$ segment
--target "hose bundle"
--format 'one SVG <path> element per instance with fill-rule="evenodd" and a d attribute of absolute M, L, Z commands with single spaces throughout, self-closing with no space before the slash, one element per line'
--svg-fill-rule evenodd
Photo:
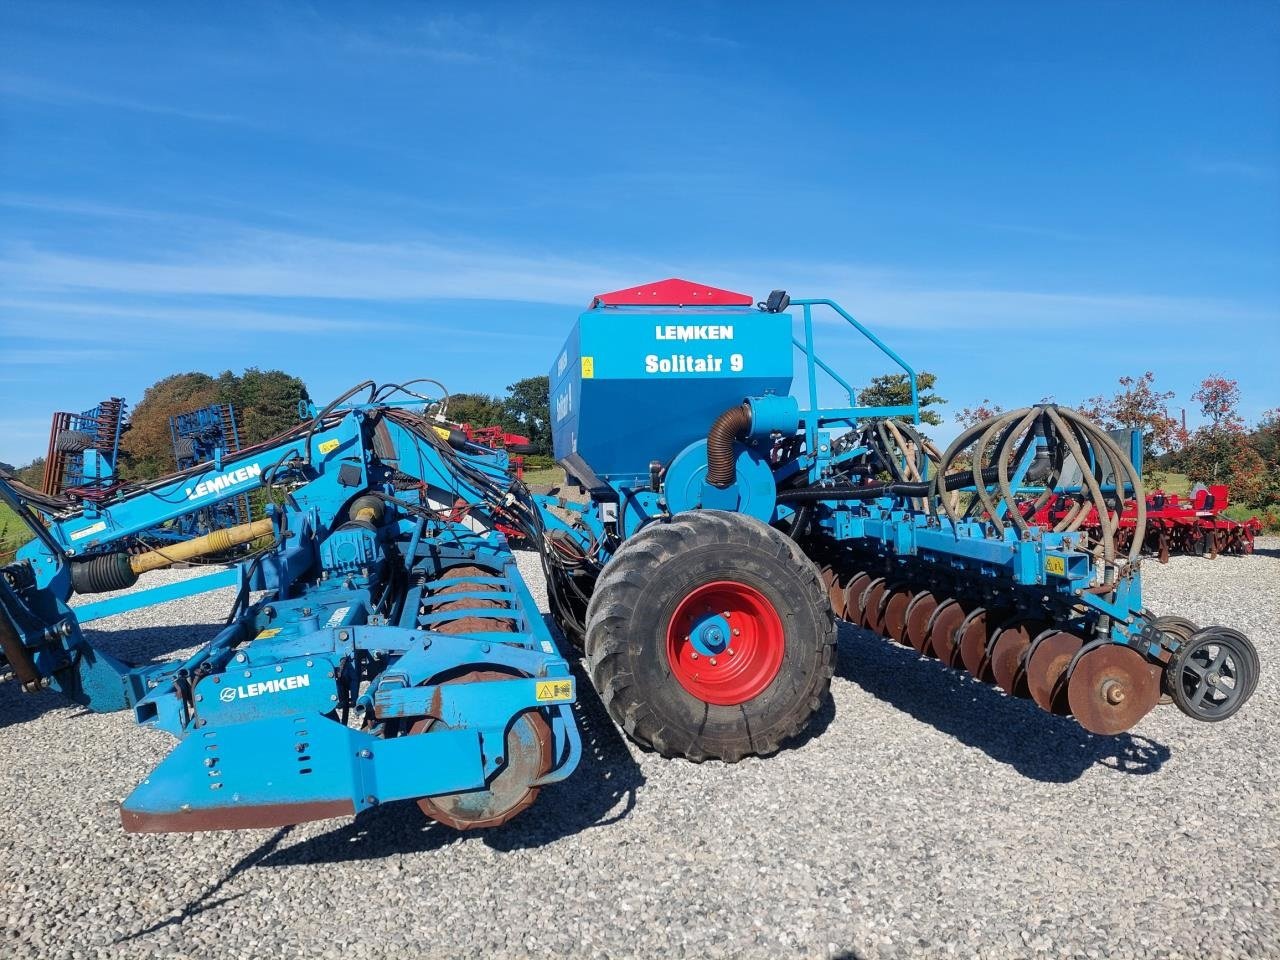
<path fill-rule="evenodd" d="M 1140 474 L 1107 432 L 1079 412 L 1056 404 L 1040 404 L 997 415 L 962 432 L 941 456 L 931 490 L 935 504 L 940 504 L 953 523 L 961 518 L 955 506 L 944 493 L 957 487 L 953 485 L 957 477 L 966 477 L 976 495 L 966 514 L 983 507 L 997 532 L 1002 535 L 1007 525 L 996 509 L 1000 500 L 1011 506 L 1007 516 L 1021 534 L 1031 527 L 1027 517 L 1058 494 L 1068 456 L 1079 466 L 1083 488 L 1077 503 L 1054 528 L 1055 533 L 1077 530 L 1093 506 L 1101 526 L 1102 559 L 1109 568 L 1117 562 L 1116 535 L 1125 486 L 1131 486 L 1137 507 L 1135 531 L 1125 560 L 1133 564 L 1140 554 L 1146 523 L 1145 495 Z M 1018 510 L 1009 472 L 1035 446 L 1036 454 L 1025 479 L 1043 489 L 1028 509 Z M 1103 486 L 1113 485 L 1113 494 L 1108 498 Z"/>

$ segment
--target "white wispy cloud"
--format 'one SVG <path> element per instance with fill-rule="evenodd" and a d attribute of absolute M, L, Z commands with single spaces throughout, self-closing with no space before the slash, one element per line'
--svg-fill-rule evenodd
<path fill-rule="evenodd" d="M 1280 175 L 1280 166 L 1238 159 L 1213 159 L 1192 161 L 1192 169 L 1199 173 L 1211 176 L 1219 176 L 1267 182 L 1276 180 Z"/>
<path fill-rule="evenodd" d="M 37 78 L 19 75 L 2 75 L 0 79 L 0 96 L 53 105 L 82 104 L 218 124 L 256 125 L 249 119 L 239 115 L 201 110 L 179 105 L 121 96 L 102 91 L 71 87 L 48 82 Z"/>
<path fill-rule="evenodd" d="M 252 229 L 232 222 L 174 216 L 151 231 L 150 248 L 164 252 L 118 256 L 63 251 L 32 242 L 11 244 L 0 255 L 0 281 L 11 295 L 0 316 L 12 334 L 24 323 L 24 311 L 66 309 L 69 314 L 162 324 L 215 322 L 229 329 L 289 332 L 308 330 L 337 332 L 393 322 L 360 315 L 358 304 L 443 300 L 496 300 L 582 306 L 596 293 L 669 276 L 684 276 L 764 296 L 766 283 L 786 286 L 794 296 L 825 296 L 841 302 L 873 328 L 991 330 L 1027 328 L 1080 331 L 1204 323 L 1275 324 L 1280 310 L 1230 300 L 1141 292 L 1002 287 L 988 279 L 867 264 L 794 262 L 783 259 L 725 262 L 713 257 L 691 263 L 621 255 L 575 256 L 540 250 L 507 249 L 459 238 L 422 235 L 386 240 L 349 239 L 299 231 Z M 281 310 L 229 307 L 213 298 L 267 297 L 280 302 Z M 289 301 L 347 302 L 344 309 L 310 313 Z M 209 306 L 172 305 L 155 300 L 211 298 Z M 101 216 L 132 216 L 128 209 L 103 208 Z M 135 298 L 137 305 L 115 303 L 118 298 Z M 162 222 L 166 217 L 147 210 L 146 215 Z"/>
<path fill-rule="evenodd" d="M 74 364 L 109 361 L 124 355 L 124 351 L 106 348 L 23 348 L 6 348 L 0 355 L 0 366 L 14 365 L 19 366 L 64 366 Z"/>

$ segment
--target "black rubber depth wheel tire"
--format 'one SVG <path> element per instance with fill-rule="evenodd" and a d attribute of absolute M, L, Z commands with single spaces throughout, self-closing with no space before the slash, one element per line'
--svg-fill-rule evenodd
<path fill-rule="evenodd" d="M 594 684 L 612 717 L 633 740 L 668 757 L 735 762 L 749 755 L 770 755 L 802 730 L 827 696 L 835 662 L 836 622 L 817 568 L 790 538 L 752 517 L 719 511 L 701 510 L 678 514 L 671 522 L 651 524 L 623 545 L 601 574 L 587 612 L 586 661 Z M 683 601 L 694 591 L 721 582 L 736 584 L 770 604 L 781 625 L 781 661 L 772 682 L 745 702 L 725 706 L 697 698 L 672 671 L 667 632 Z"/>
<path fill-rule="evenodd" d="M 195 452 L 195 440 L 191 437 L 179 437 L 176 441 L 174 447 L 175 459 L 194 459 L 196 455 Z"/>
<path fill-rule="evenodd" d="M 1175 704 L 1188 716 L 1206 722 L 1219 722 L 1233 716 L 1255 692 L 1260 673 L 1260 660 L 1255 647 L 1245 635 L 1231 628 L 1212 626 L 1195 633 L 1175 654 L 1167 668 L 1170 678 L 1167 682 Z M 1219 662 L 1229 669 L 1228 675 L 1234 683 L 1216 690 L 1220 669 Z M 1218 656 L 1210 664 L 1208 650 L 1218 648 Z"/>
<path fill-rule="evenodd" d="M 62 453 L 80 453 L 86 451 L 94 445 L 94 438 L 86 432 L 70 430 L 63 430 L 57 434 L 54 444 L 55 451 Z"/>

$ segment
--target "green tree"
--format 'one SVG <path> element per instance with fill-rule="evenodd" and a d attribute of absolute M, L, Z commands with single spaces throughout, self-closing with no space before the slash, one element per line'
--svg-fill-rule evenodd
<path fill-rule="evenodd" d="M 1005 412 L 1001 405 L 992 401 L 988 398 L 984 398 L 979 404 L 971 408 L 966 406 L 956 413 L 954 418 L 957 424 L 963 429 L 967 429 L 987 420 L 994 418 Z"/>
<path fill-rule="evenodd" d="M 911 401 L 910 381 L 904 372 L 874 377 L 869 386 L 858 392 L 857 401 L 860 406 L 885 406 L 908 405 Z M 943 422 L 940 414 L 927 408 L 944 404 L 948 402 L 933 391 L 938 376 L 928 372 L 919 372 L 916 381 L 917 393 L 922 423 L 938 426 Z"/>
<path fill-rule="evenodd" d="M 249 367 L 238 377 L 226 370 L 218 379 L 219 394 L 218 402 L 233 404 L 241 414 L 244 431 L 241 441 L 246 444 L 257 443 L 275 436 L 297 423 L 299 401 L 310 400 L 304 381 L 280 370 L 262 370 L 256 367 Z"/>
<path fill-rule="evenodd" d="M 130 411 L 129 429 L 122 435 L 120 472 L 129 479 L 143 479 L 159 476 L 174 469 L 169 418 L 201 407 L 217 401 L 219 392 L 215 379 L 205 373 L 189 372 L 165 377 L 148 387 L 140 400 Z"/>
<path fill-rule="evenodd" d="M 1187 438 L 1178 422 L 1168 413 L 1168 401 L 1174 397 L 1173 391 L 1161 391 L 1154 386 L 1154 372 L 1148 371 L 1138 377 L 1124 376 L 1119 378 L 1120 389 L 1111 397 L 1097 396 L 1088 399 L 1081 405 L 1081 411 L 1106 429 L 1137 429 L 1142 431 L 1144 447 L 1144 462 L 1152 460 L 1157 456 L 1179 448 Z"/>
<path fill-rule="evenodd" d="M 1251 443 L 1237 409 L 1239 393 L 1237 382 L 1217 375 L 1205 378 L 1192 397 L 1200 404 L 1201 413 L 1209 422 L 1196 430 L 1187 443 L 1181 458 L 1185 473 L 1193 481 L 1208 484 L 1228 484 L 1234 499 L 1251 506 L 1263 505 L 1267 499 L 1268 473 L 1263 458 Z"/>
<path fill-rule="evenodd" d="M 492 395 L 480 393 L 458 393 L 450 396 L 445 411 L 446 419 L 457 424 L 468 424 L 478 427 L 498 426 L 503 425 L 505 410 L 502 398 Z"/>
<path fill-rule="evenodd" d="M 528 437 L 534 454 L 549 454 L 551 450 L 551 430 L 549 392 L 549 378 L 546 374 L 522 379 L 507 387 L 508 394 L 503 403 L 505 429 Z"/>
<path fill-rule="evenodd" d="M 28 486 L 38 489 L 42 487 L 44 474 L 45 458 L 39 457 L 24 466 L 17 468 L 11 472 L 16 479 Z"/>
<path fill-rule="evenodd" d="M 169 422 L 171 417 L 217 403 L 232 403 L 240 413 L 244 431 L 241 442 L 246 445 L 267 439 L 298 422 L 298 401 L 309 398 L 302 380 L 280 371 L 249 368 L 240 377 L 226 370 L 216 378 L 201 372 L 175 374 L 159 380 L 145 391 L 141 401 L 132 407 L 129 427 L 121 442 L 121 474 L 130 479 L 152 478 L 173 470 L 175 466 Z"/>

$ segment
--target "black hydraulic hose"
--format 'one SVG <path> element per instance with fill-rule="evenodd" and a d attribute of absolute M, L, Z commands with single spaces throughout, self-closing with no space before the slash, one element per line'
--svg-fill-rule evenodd
<path fill-rule="evenodd" d="M 733 446 L 735 440 L 743 436 L 751 427 L 752 419 L 750 407 L 744 403 L 728 409 L 718 416 L 707 434 L 707 457 L 708 467 L 706 481 L 721 490 L 732 486 L 736 479 L 736 467 Z"/>
<path fill-rule="evenodd" d="M 823 500 L 868 500 L 886 496 L 907 497 L 928 497 L 935 488 L 936 479 L 925 481 L 898 481 L 857 486 L 813 487 L 782 491 L 777 496 L 777 502 L 794 502 L 805 503 Z M 943 489 L 947 491 L 959 490 L 971 485 L 973 481 L 972 475 L 966 471 L 952 474 L 942 478 Z M 997 467 L 986 467 L 981 474 L 983 483 L 994 483 L 997 478 Z"/>

